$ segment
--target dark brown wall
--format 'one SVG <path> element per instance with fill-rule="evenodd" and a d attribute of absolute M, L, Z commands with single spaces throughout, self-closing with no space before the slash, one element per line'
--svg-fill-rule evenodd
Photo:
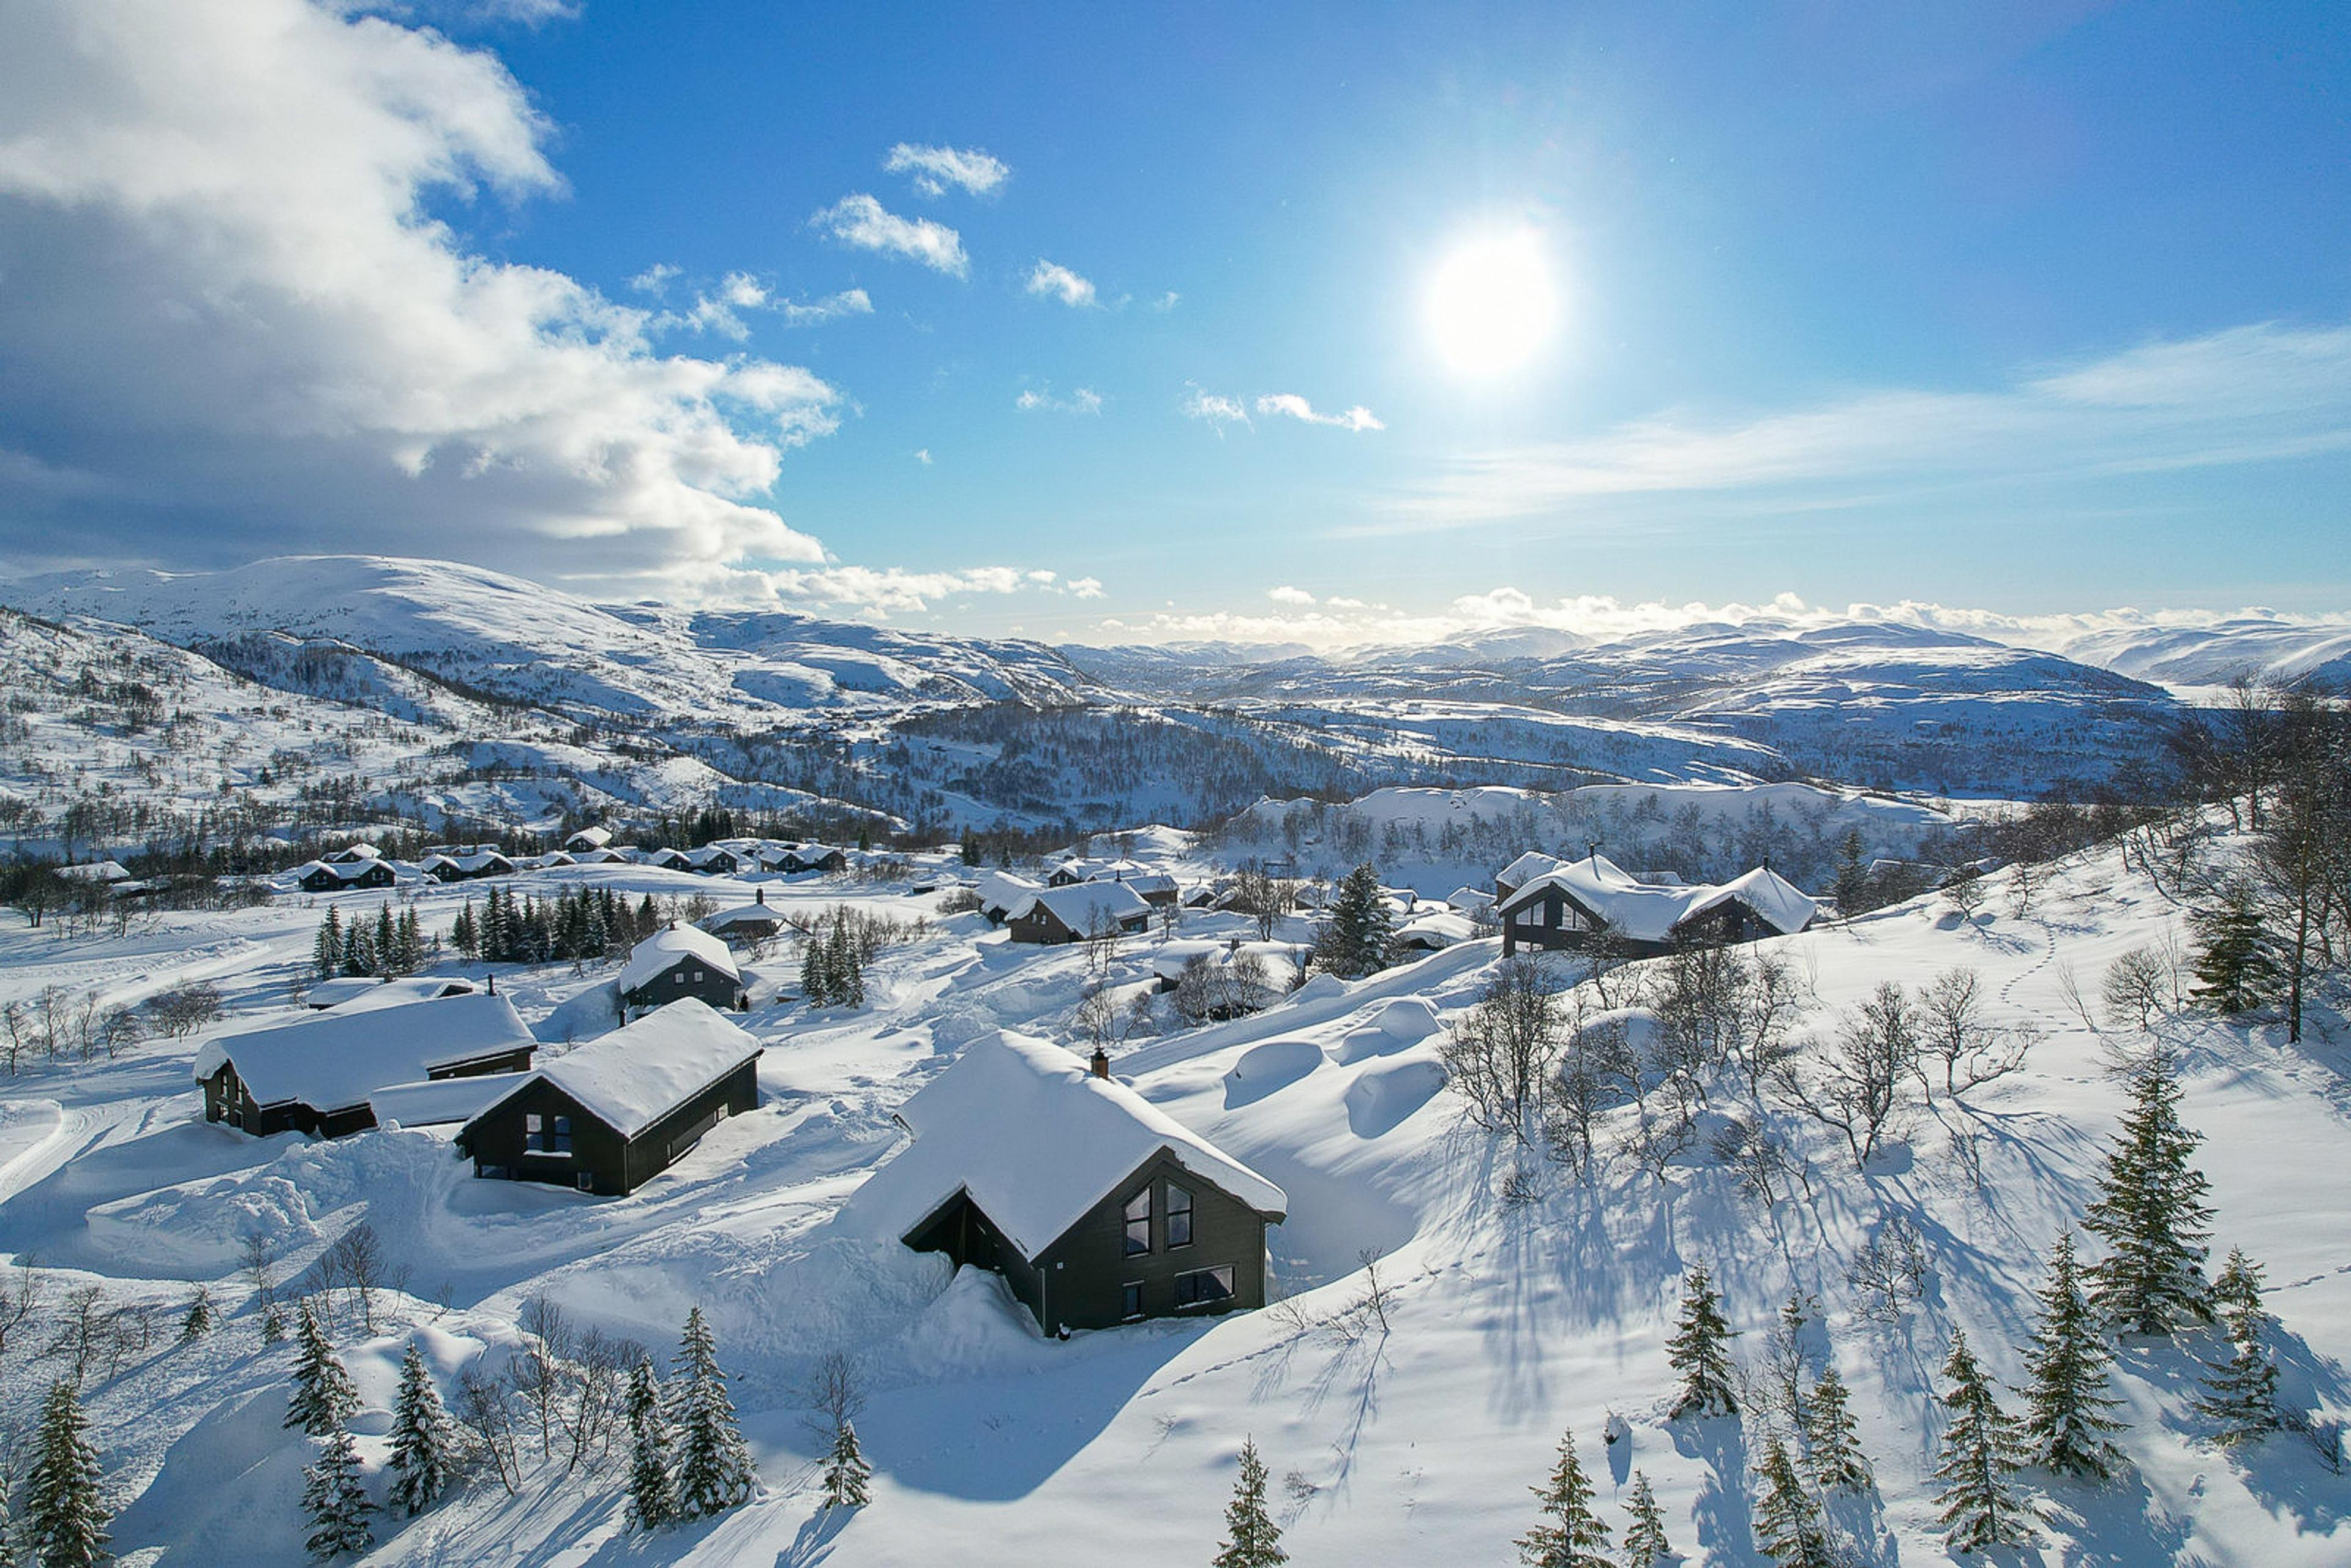
<path fill-rule="evenodd" d="M 739 983 L 704 959 L 688 955 L 622 997 L 623 1005 L 632 1008 L 654 1008 L 685 998 L 695 998 L 722 1010 L 737 1010 L 741 993 Z M 698 968 L 703 977 L 699 982 L 687 978 L 688 975 Z"/>
<path fill-rule="evenodd" d="M 1131 1281 L 1143 1284 L 1144 1316 L 1189 1316 L 1224 1310 L 1261 1307 L 1265 1300 L 1265 1220 L 1256 1212 L 1162 1153 L 1120 1185 L 1039 1259 L 1044 1292 L 1046 1327 L 1101 1328 L 1123 1322 L 1123 1285 Z M 1176 1308 L 1174 1292 L 1176 1275 L 1214 1265 L 1230 1265 L 1234 1271 L 1234 1297 L 1222 1307 Z M 1154 1186 L 1153 1251 L 1131 1258 L 1124 1254 L 1123 1206 L 1147 1183 Z M 1170 1180 L 1188 1189 L 1194 1199 L 1194 1240 L 1186 1247 L 1169 1249 L 1165 1239 L 1165 1186 Z"/>
<path fill-rule="evenodd" d="M 731 1116 L 758 1107 L 756 1059 L 692 1097 L 631 1142 L 551 1083 L 539 1080 L 517 1092 L 460 1134 L 458 1147 L 475 1162 L 476 1176 L 493 1175 L 575 1187 L 581 1172 L 590 1176 L 589 1191 L 610 1196 L 625 1195 L 669 1166 L 686 1148 L 671 1153 L 669 1145 L 683 1135 L 697 1136 L 713 1124 L 715 1111 L 723 1104 Z M 569 1157 L 528 1152 L 525 1147 L 525 1115 L 571 1117 L 573 1151 Z"/>

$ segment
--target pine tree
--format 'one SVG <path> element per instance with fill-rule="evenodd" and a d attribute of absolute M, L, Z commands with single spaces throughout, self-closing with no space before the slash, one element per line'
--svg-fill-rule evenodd
<path fill-rule="evenodd" d="M 828 1507 L 864 1507 L 869 1501 L 870 1464 L 863 1458 L 852 1421 L 845 1417 L 838 1424 L 833 1446 L 828 1457 L 824 1476 Z"/>
<path fill-rule="evenodd" d="M 366 1551 L 374 1542 L 368 1516 L 371 1510 L 360 1477 L 359 1458 L 349 1431 L 339 1427 L 326 1437 L 319 1460 L 305 1469 L 305 1488 L 300 1501 L 313 1530 L 305 1542 L 309 1551 L 322 1561 Z"/>
<path fill-rule="evenodd" d="M 2055 1474 L 2099 1482 L 2114 1477 L 2124 1458 L 2107 1436 L 2122 1427 L 2106 1414 L 2118 1403 L 2106 1393 L 2111 1358 L 2082 1286 L 2071 1233 L 2061 1237 L 2053 1257 L 2050 1276 L 2041 1293 L 2041 1312 L 2027 1358 L 2026 1412 L 2021 1427 L 2032 1463 Z"/>
<path fill-rule="evenodd" d="M 1753 1530 L 1758 1546 L 1781 1568 L 1834 1568 L 1834 1561 L 1828 1534 L 1818 1506 L 1803 1486 L 1783 1440 L 1776 1435 L 1770 1438 L 1756 1474 L 1763 1489 L 1753 1511 Z"/>
<path fill-rule="evenodd" d="M 1824 1366 L 1815 1382 L 1805 1408 L 1802 1429 L 1807 1470 L 1823 1490 L 1861 1491 L 1873 1485 L 1874 1477 L 1860 1446 L 1857 1424 L 1850 1410 L 1848 1394 L 1833 1361 Z"/>
<path fill-rule="evenodd" d="M 698 1307 L 690 1309 L 676 1364 L 681 1382 L 677 1401 L 678 1456 L 674 1481 L 675 1516 L 688 1520 L 719 1513 L 748 1500 L 755 1481 L 752 1468 L 717 1362 L 714 1338 Z"/>
<path fill-rule="evenodd" d="M 2201 1380 L 2205 1392 L 2193 1401 L 2196 1410 L 2216 1423 L 2215 1441 L 2227 1448 L 2256 1440 L 2282 1425 L 2277 1406 L 2278 1370 L 2265 1339 L 2268 1319 L 2261 1301 L 2261 1270 L 2239 1249 L 2232 1249 L 2214 1290 L 2214 1297 L 2223 1304 L 2224 1324 L 2231 1353 L 2225 1360 L 2208 1364 Z"/>
<path fill-rule="evenodd" d="M 2106 1322 L 2125 1332 L 2161 1335 L 2188 1322 L 2208 1322 L 2212 1314 L 2202 1269 L 2210 1210 L 2201 1201 L 2209 1184 L 2189 1161 L 2200 1139 L 2179 1122 L 2178 1106 L 2182 1094 L 2167 1060 L 2159 1054 L 2133 1076 L 2131 1107 L 2114 1137 L 2098 1199 L 2087 1209 L 2083 1224 L 2106 1244 L 2106 1255 L 2090 1270 L 2090 1300 Z"/>
<path fill-rule="evenodd" d="M 376 962 L 375 973 L 381 977 L 396 973 L 399 946 L 398 928 L 388 901 L 380 904 L 374 932 L 373 953 Z"/>
<path fill-rule="evenodd" d="M 1546 1485 L 1531 1489 L 1541 1505 L 1545 1520 L 1516 1542 L 1522 1562 L 1535 1568 L 1610 1568 L 1608 1527 L 1593 1511 L 1593 1490 L 1581 1467 L 1571 1431 L 1562 1435 L 1557 1463 Z"/>
<path fill-rule="evenodd" d="M 100 1494 L 99 1457 L 88 1438 L 76 1385 L 62 1378 L 53 1384 L 46 1401 L 37 1437 L 36 1458 L 24 1490 L 25 1541 L 39 1568 L 84 1568 L 106 1560 L 108 1516 Z"/>
<path fill-rule="evenodd" d="M 451 938 L 461 956 L 469 959 L 478 956 L 479 940 L 476 919 L 471 899 L 467 897 L 453 925 Z"/>
<path fill-rule="evenodd" d="M 332 978 L 340 965 L 342 950 L 342 935 L 338 911 L 330 905 L 319 929 L 314 945 L 313 965 L 319 979 Z"/>
<path fill-rule="evenodd" d="M 1274 1568 L 1289 1560 L 1280 1544 L 1280 1531 L 1266 1510 L 1267 1471 L 1251 1440 L 1246 1440 L 1240 1455 L 1240 1472 L 1226 1512 L 1226 1538 L 1213 1562 L 1213 1568 Z"/>
<path fill-rule="evenodd" d="M 1377 971 L 1387 963 L 1393 921 L 1373 865 L 1365 862 L 1348 873 L 1339 883 L 1315 946 L 1314 962 L 1325 970 L 1350 979 Z"/>
<path fill-rule="evenodd" d="M 1968 1348 L 1962 1333 L 1955 1332 L 1944 1375 L 1953 1386 L 1939 1398 L 1950 1414 L 1933 1478 L 1943 1484 L 1938 1498 L 1942 1530 L 1950 1550 L 1961 1553 L 1995 1546 L 2024 1544 L 2034 1538 L 2028 1509 L 2014 1490 L 2013 1479 L 2026 1456 L 2013 1419 L 2000 1408 L 1989 1378 Z"/>
<path fill-rule="evenodd" d="M 288 1428 L 298 1428 L 314 1437 L 328 1437 L 340 1430 L 358 1408 L 358 1397 L 350 1378 L 336 1356 L 314 1307 L 306 1300 L 299 1308 L 298 1329 L 298 1357 L 295 1372 L 295 1387 L 282 1425 Z"/>
<path fill-rule="evenodd" d="M 657 1528 L 674 1515 L 669 1476 L 670 1435 L 661 1386 L 650 1355 L 642 1357 L 631 1372 L 626 1398 L 626 1414 L 631 1435 L 630 1509 L 631 1518 L 642 1528 Z"/>
<path fill-rule="evenodd" d="M 396 1402 L 390 1467 L 393 1474 L 387 1495 L 388 1504 L 411 1516 L 423 1512 L 446 1491 L 454 1476 L 455 1431 L 417 1345 L 413 1341 L 404 1354 Z"/>
<path fill-rule="evenodd" d="M 1624 1545 L 1624 1568 L 1657 1568 L 1674 1556 L 1666 1531 L 1664 1516 L 1645 1474 L 1636 1469 L 1633 1476 L 1633 1491 L 1626 1507 L 1631 1519 L 1625 1532 Z"/>
<path fill-rule="evenodd" d="M 1693 1414 L 1702 1416 L 1737 1415 L 1728 1345 L 1730 1332 L 1705 1266 L 1699 1265 L 1687 1273 L 1678 1326 L 1667 1343 L 1670 1365 L 1683 1376 L 1682 1393 L 1669 1414 L 1674 1419 Z"/>
<path fill-rule="evenodd" d="M 207 1287 L 199 1284 L 192 1294 L 182 1325 L 180 1343 L 188 1343 L 202 1338 L 212 1331 L 214 1324 L 214 1312 Z"/>
<path fill-rule="evenodd" d="M 2280 977 L 2251 889 L 2236 883 L 2224 891 L 2224 902 L 2217 908 L 2198 912 L 2192 918 L 2199 943 L 2193 968 L 2200 983 L 2190 993 L 2201 1004 L 2226 1015 L 2241 1014 L 2260 1006 Z"/>

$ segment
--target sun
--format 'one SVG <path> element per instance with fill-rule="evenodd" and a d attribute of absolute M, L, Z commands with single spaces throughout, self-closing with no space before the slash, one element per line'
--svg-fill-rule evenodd
<path fill-rule="evenodd" d="M 1558 305 L 1549 256 L 1540 235 L 1530 228 L 1483 235 L 1460 245 L 1439 266 L 1426 287 L 1425 308 L 1427 329 L 1438 354 L 1458 375 L 1477 378 L 1497 376 L 1520 367 L 1544 345 L 1556 321 Z"/>

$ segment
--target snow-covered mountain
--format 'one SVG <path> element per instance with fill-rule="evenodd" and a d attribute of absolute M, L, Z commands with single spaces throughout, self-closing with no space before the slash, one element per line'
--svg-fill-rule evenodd
<path fill-rule="evenodd" d="M 2336 685 L 2351 684 L 2351 626 L 2303 624 L 2249 615 L 2199 628 L 2126 628 L 2087 633 L 2064 644 L 2065 655 L 2143 680 L 2180 686 L 2222 685 L 2242 674 L 2292 681 L 2309 676 Z"/>

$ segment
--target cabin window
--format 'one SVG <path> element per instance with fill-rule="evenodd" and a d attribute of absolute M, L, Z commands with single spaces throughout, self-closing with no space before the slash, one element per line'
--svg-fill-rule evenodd
<path fill-rule="evenodd" d="M 545 1115 L 536 1113 L 527 1113 L 525 1116 L 525 1147 L 528 1152 L 555 1155 L 569 1155 L 572 1151 L 571 1124 L 568 1115 Z"/>
<path fill-rule="evenodd" d="M 1176 1306 L 1180 1309 L 1227 1301 L 1234 1295 L 1232 1268 L 1228 1265 L 1179 1274 L 1175 1281 Z"/>
<path fill-rule="evenodd" d="M 1143 1295 L 1143 1285 L 1139 1282 L 1128 1282 L 1122 1286 L 1122 1316 L 1130 1320 L 1144 1316 Z"/>
<path fill-rule="evenodd" d="M 1167 1187 L 1166 1230 L 1166 1246 L 1171 1249 L 1190 1245 L 1193 1239 L 1193 1196 L 1189 1191 L 1171 1183 Z"/>
<path fill-rule="evenodd" d="M 1128 1256 L 1145 1254 L 1151 1251 L 1151 1189 L 1147 1186 L 1124 1206 L 1124 1253 Z"/>

